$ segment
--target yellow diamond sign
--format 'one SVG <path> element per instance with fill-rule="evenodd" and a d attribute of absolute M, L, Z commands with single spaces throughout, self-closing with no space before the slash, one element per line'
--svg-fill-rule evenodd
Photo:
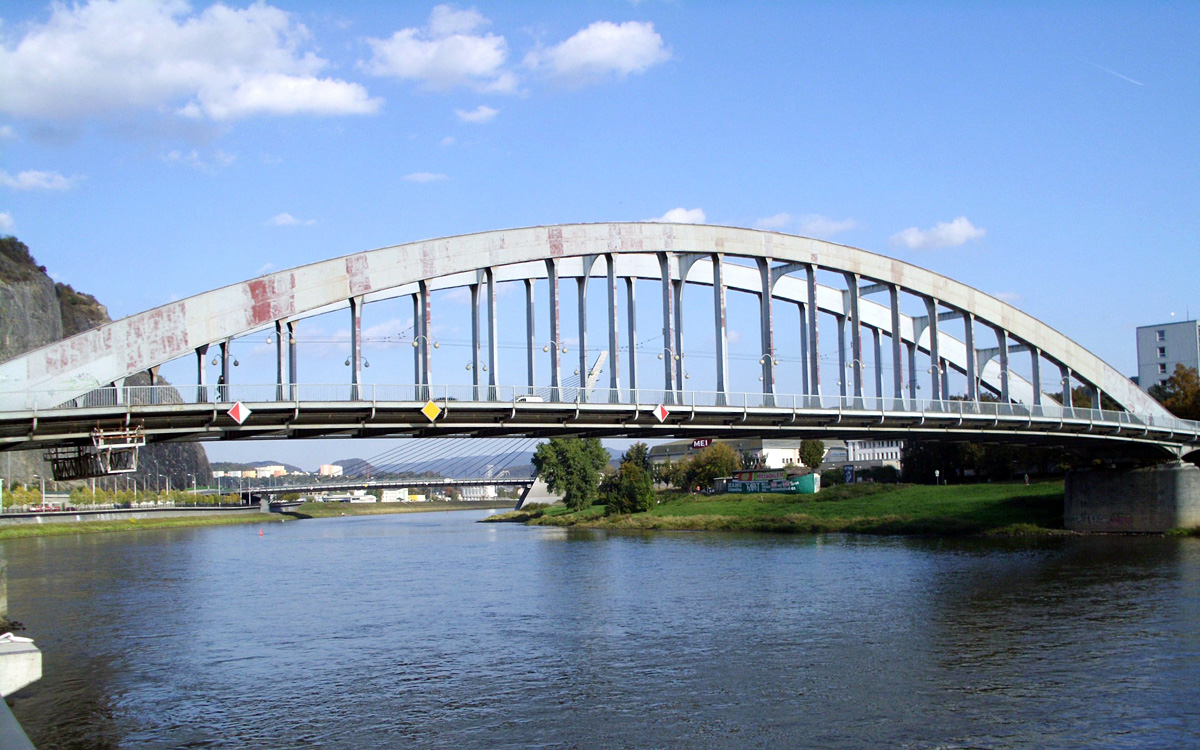
<path fill-rule="evenodd" d="M 434 422 L 443 410 L 431 400 L 429 400 L 420 411 L 429 419 L 430 422 Z"/>

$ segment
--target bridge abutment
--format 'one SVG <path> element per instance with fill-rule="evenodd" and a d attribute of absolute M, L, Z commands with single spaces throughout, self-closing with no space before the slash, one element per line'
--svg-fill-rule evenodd
<path fill-rule="evenodd" d="M 554 504 L 562 503 L 562 495 L 557 495 L 551 492 L 545 482 L 539 476 L 532 484 L 527 487 L 521 495 L 516 505 L 517 511 L 528 504 L 535 503 L 551 505 Z"/>
<path fill-rule="evenodd" d="M 1200 525 L 1200 469 L 1190 463 L 1177 461 L 1166 464 L 1131 470 L 1113 470 L 1095 469 L 1070 471 L 1065 479 L 1064 520 L 1066 528 L 1073 531 L 1159 533 L 1176 528 Z"/>

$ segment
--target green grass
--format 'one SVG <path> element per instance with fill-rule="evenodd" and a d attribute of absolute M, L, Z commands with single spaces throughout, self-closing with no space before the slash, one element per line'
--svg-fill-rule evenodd
<path fill-rule="evenodd" d="M 163 518 L 132 518 L 116 521 L 96 521 L 31 523 L 0 525 L 0 540 L 29 537 L 80 534 L 122 532 L 169 528 L 273 523 L 290 520 L 277 514 L 246 514 L 214 516 L 194 516 Z"/>
<path fill-rule="evenodd" d="M 522 521 L 529 524 L 613 529 L 744 530 L 811 533 L 838 532 L 884 534 L 982 534 L 1013 535 L 1059 533 L 1063 527 L 1063 484 L 1059 481 L 1032 484 L 1014 483 L 943 486 L 864 484 L 831 487 L 815 495 L 790 495 L 774 494 L 705 496 L 680 493 L 660 493 L 660 502 L 649 512 L 608 518 L 600 505 L 574 513 L 561 506 L 490 517 L 488 521 Z"/>

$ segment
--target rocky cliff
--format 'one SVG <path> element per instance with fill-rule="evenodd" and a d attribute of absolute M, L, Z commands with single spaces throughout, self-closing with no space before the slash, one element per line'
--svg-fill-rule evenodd
<path fill-rule="evenodd" d="M 81 332 L 110 321 L 107 309 L 92 296 L 75 290 L 71 286 L 51 280 L 43 267 L 37 264 L 26 245 L 13 237 L 0 237 L 0 362 L 10 359 L 27 351 Z M 172 487 L 190 486 L 190 475 L 201 485 L 209 483 L 212 474 L 202 446 L 194 444 L 151 444 L 140 451 L 138 477 L 150 479 L 152 486 L 157 475 L 170 476 Z M 42 460 L 40 450 L 0 453 L 0 474 L 7 483 L 30 481 L 34 475 L 49 476 L 49 466 Z M 126 380 L 128 385 L 147 385 L 149 377 L 143 373 Z"/>

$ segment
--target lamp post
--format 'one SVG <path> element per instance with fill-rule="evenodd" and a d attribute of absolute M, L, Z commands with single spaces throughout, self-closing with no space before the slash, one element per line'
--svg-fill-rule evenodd
<path fill-rule="evenodd" d="M 768 361 L 770 361 L 773 370 L 778 365 L 778 361 L 773 354 L 768 353 L 762 356 L 759 361 L 759 365 L 765 366 Z M 760 381 L 764 381 L 764 376 L 760 374 L 758 378 Z"/>
<path fill-rule="evenodd" d="M 44 507 L 45 505 L 45 478 L 37 474 L 33 474 L 34 478 L 40 480 L 40 505 Z"/>

